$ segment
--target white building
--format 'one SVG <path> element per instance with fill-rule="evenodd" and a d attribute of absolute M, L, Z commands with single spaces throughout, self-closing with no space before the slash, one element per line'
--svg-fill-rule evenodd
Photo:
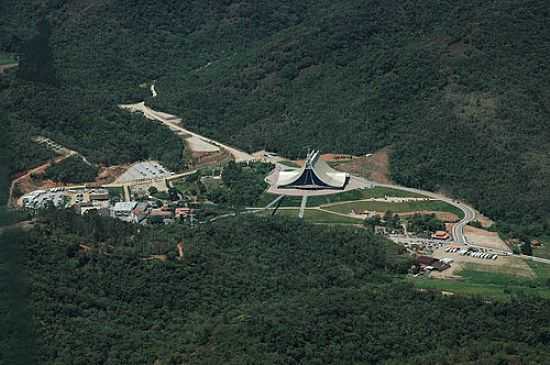
<path fill-rule="evenodd" d="M 321 160 L 319 151 L 313 151 L 308 154 L 303 167 L 296 170 L 284 171 L 280 171 L 276 183 L 277 188 L 282 189 L 288 188 L 297 189 L 308 189 L 312 190 L 329 189 L 344 189 L 349 180 L 350 176 L 348 173 L 336 171 L 329 166 L 326 162 Z"/>
<path fill-rule="evenodd" d="M 119 202 L 114 205 L 111 209 L 111 217 L 119 219 L 128 222 L 132 222 L 134 219 L 133 215 L 133 211 L 137 204 L 134 200 L 129 202 Z"/>

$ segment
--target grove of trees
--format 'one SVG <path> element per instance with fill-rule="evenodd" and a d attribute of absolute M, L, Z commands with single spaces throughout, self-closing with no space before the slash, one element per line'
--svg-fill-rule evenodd
<path fill-rule="evenodd" d="M 381 2 L 375 0 L 307 1 L 230 1 L 204 4 L 192 1 L 175 2 L 162 0 L 140 4 L 127 0 L 92 6 L 54 2 L 37 4 L 30 0 L 6 0 L 1 13 L 0 50 L 22 53 L 19 77 L 3 77 L 0 92 L 2 107 L 20 124 L 30 124 L 45 134 L 77 150 L 95 162 L 110 164 L 153 157 L 172 168 L 183 165 L 181 141 L 169 131 L 139 117 L 116 111 L 118 103 L 144 100 L 161 110 L 178 114 L 189 128 L 250 151 L 266 148 L 292 157 L 303 156 L 307 145 L 331 152 L 362 154 L 391 145 L 391 173 L 398 183 L 446 192 L 468 201 L 512 231 L 535 235 L 549 230 L 550 205 L 549 126 L 548 87 L 550 72 L 545 65 L 550 55 L 547 1 L 539 0 L 524 2 L 509 0 L 494 2 L 436 0 Z M 147 84 L 155 79 L 158 97 L 152 100 Z M 44 63 L 33 62 L 43 56 Z"/>
<path fill-rule="evenodd" d="M 402 278 L 412 262 L 399 254 L 397 246 L 362 229 L 316 226 L 293 220 L 241 217 L 193 228 L 185 225 L 162 226 L 149 229 L 98 216 L 81 217 L 71 212 L 52 209 L 41 218 L 42 225 L 27 233 L 17 232 L 4 236 L 0 249 L 1 299 L 13 309 L 1 312 L 6 316 L 0 337 L 0 362 L 12 364 L 45 364 L 70 363 L 103 364 L 212 364 L 392 364 L 459 363 L 506 364 L 511 363 L 544 364 L 550 355 L 550 334 L 547 324 L 550 307 L 547 300 L 519 295 L 507 302 L 487 302 L 484 298 L 446 297 L 434 292 L 420 292 Z M 184 259 L 176 260 L 176 243 L 184 239 Z M 148 258 L 152 254 L 169 256 L 166 261 Z"/>

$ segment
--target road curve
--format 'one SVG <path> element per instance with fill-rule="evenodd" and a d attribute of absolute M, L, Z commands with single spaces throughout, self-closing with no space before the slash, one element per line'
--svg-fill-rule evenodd
<path fill-rule="evenodd" d="M 458 243 L 469 244 L 464 233 L 464 227 L 469 223 L 475 220 L 476 216 L 476 211 L 471 207 L 463 203 L 459 202 L 440 194 L 413 188 L 396 185 L 376 183 L 377 182 L 368 181 L 374 186 L 389 188 L 420 194 L 443 201 L 463 211 L 464 217 L 458 222 L 454 224 L 451 233 L 454 241 Z"/>
<path fill-rule="evenodd" d="M 145 105 L 145 101 L 134 104 L 127 104 L 119 105 L 120 108 L 133 112 L 142 112 L 146 118 L 159 121 L 173 130 L 178 130 L 182 132 L 199 138 L 209 143 L 216 145 L 225 149 L 233 156 L 236 162 L 245 162 L 254 160 L 253 156 L 236 148 L 225 145 L 219 142 L 193 132 L 180 126 L 172 121 L 180 119 L 175 116 L 160 112 L 154 110 Z M 464 233 L 464 227 L 476 218 L 476 212 L 472 207 L 439 194 L 423 190 L 395 185 L 378 183 L 366 180 L 372 186 L 377 186 L 401 190 L 415 193 L 438 199 L 458 208 L 463 211 L 464 217 L 458 222 L 454 224 L 451 232 L 454 242 L 465 244 L 469 244 Z M 154 84 L 151 87 L 151 91 L 155 97 Z"/>

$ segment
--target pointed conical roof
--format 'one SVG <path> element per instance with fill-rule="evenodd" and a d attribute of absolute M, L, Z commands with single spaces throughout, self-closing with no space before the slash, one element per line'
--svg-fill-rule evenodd
<path fill-rule="evenodd" d="M 349 179 L 349 174 L 337 171 L 331 168 L 326 162 L 321 160 L 319 151 L 313 151 L 308 154 L 303 167 L 297 170 L 289 171 L 280 171 L 276 185 L 280 188 L 318 189 L 343 189 Z"/>

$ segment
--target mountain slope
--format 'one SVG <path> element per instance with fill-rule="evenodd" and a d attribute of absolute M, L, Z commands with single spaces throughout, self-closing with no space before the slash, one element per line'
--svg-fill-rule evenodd
<path fill-rule="evenodd" d="M 397 246 L 363 230 L 308 225 L 297 220 L 257 219 L 249 216 L 192 229 L 187 226 L 157 227 L 152 230 L 106 218 L 51 211 L 46 218 L 48 227 L 9 237 L 0 248 L 0 261 L 19 269 L 26 279 L 13 283 L 2 279 L 2 296 L 20 292 L 30 293 L 27 301 L 18 303 L 19 311 L 11 312 L 5 334 L 17 327 L 27 329 L 26 337 L 15 331 L 15 338 L 29 344 L 22 354 L 40 364 L 66 363 L 197 364 L 421 364 L 449 359 L 449 363 L 518 363 L 543 364 L 549 355 L 547 318 L 550 309 L 544 299 L 519 295 L 509 302 L 488 303 L 480 299 L 445 297 L 439 294 L 418 291 L 399 277 L 410 265 L 407 259 L 397 256 Z M 0 338 L 0 360 L 15 357 L 9 345 L 13 337 Z M 175 245 L 184 236 L 185 259 L 174 260 Z M 166 261 L 160 257 L 144 259 L 149 254 L 168 254 Z M 14 317 L 25 309 L 26 316 Z"/>
<path fill-rule="evenodd" d="M 62 94 L 98 99 L 104 107 L 113 108 L 117 102 L 139 100 L 148 94 L 137 85 L 156 78 L 159 97 L 148 102 L 161 110 L 181 115 L 189 128 L 251 151 L 266 147 L 291 156 L 302 156 L 307 146 L 318 147 L 325 151 L 361 154 L 391 145 L 393 178 L 404 184 L 442 190 L 469 201 L 493 217 L 534 231 L 548 230 L 550 213 L 550 102 L 550 69 L 544 65 L 550 56 L 549 12 L 545 1 L 454 2 L 429 0 L 392 2 L 348 0 L 334 1 L 233 1 L 210 3 L 195 1 L 174 2 L 102 1 L 40 2 L 27 0 L 10 7 L 3 17 L 26 20 L 12 23 L 12 38 L 28 36 L 29 25 L 45 16 L 51 27 L 52 65 Z M 70 121 L 59 127 L 61 140 L 70 128 L 77 134 L 83 125 Z M 48 116 L 48 128 L 55 124 L 55 116 Z M 84 107 L 83 101 L 75 100 L 75 108 Z"/>

